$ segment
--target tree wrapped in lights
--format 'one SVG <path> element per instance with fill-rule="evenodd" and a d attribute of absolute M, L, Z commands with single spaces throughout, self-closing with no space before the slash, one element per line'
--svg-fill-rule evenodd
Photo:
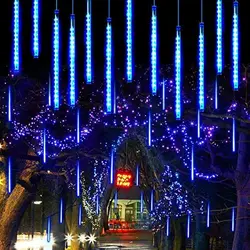
<path fill-rule="evenodd" d="M 92 160 L 93 164 L 93 173 L 88 175 L 86 171 L 82 171 L 81 178 L 82 199 L 82 203 L 84 210 L 83 220 L 87 225 L 87 230 L 93 233 L 99 233 L 100 229 L 101 214 L 102 206 L 102 199 L 104 195 L 104 190 L 106 189 L 106 185 L 108 176 L 108 172 L 107 163 L 105 160 L 99 161 L 101 160 Z"/>

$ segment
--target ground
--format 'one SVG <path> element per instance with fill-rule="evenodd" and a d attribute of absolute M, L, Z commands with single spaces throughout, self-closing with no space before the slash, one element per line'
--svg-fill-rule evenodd
<path fill-rule="evenodd" d="M 130 249 L 153 250 L 152 243 L 152 232 L 144 231 L 126 231 L 120 232 L 122 231 L 118 232 L 109 232 L 104 236 L 101 237 L 99 241 L 99 249 Z"/>

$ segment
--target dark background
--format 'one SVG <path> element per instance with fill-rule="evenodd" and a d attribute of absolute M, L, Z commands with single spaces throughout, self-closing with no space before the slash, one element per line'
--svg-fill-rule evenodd
<path fill-rule="evenodd" d="M 51 63 L 52 39 L 52 29 L 55 5 L 55 1 L 51 0 L 42 0 L 41 17 L 41 39 L 42 43 L 41 52 L 41 56 L 39 60 L 32 59 L 32 48 L 31 44 L 32 30 L 32 0 L 20 0 L 21 12 L 21 31 L 22 71 L 27 73 L 36 69 L 42 70 L 47 73 L 50 69 Z M 180 0 L 181 5 L 180 22 L 182 29 L 182 35 L 184 59 L 184 65 L 186 68 L 197 64 L 197 58 L 198 25 L 200 20 L 200 0 Z M 175 32 L 175 28 L 177 21 L 177 0 L 155 0 L 158 7 L 159 41 L 160 62 L 163 64 L 173 63 Z M 134 0 L 134 19 L 135 63 L 140 64 L 149 65 L 150 61 L 150 24 L 152 0 Z M 104 54 L 105 29 L 107 13 L 107 0 L 92 0 L 93 27 L 94 59 L 95 74 L 103 74 Z M 125 0 L 111 0 L 111 14 L 113 22 L 114 47 L 115 51 L 115 61 L 116 67 L 124 68 L 125 60 Z M 13 0 L 4 0 L 1 4 L 1 13 L 0 17 L 1 33 L 0 60 L 0 73 L 3 73 L 4 65 L 11 63 L 12 33 L 12 16 Z M 207 65 L 214 69 L 215 61 L 216 27 L 216 0 L 204 0 L 204 14 L 205 30 L 206 52 Z M 84 53 L 84 24 L 86 9 L 86 1 L 82 0 L 75 0 L 75 6 L 77 37 L 77 54 L 78 72 L 83 75 L 84 62 L 85 58 Z M 242 62 L 246 63 L 250 61 L 249 36 L 250 30 L 247 28 L 250 23 L 250 18 L 248 4 L 249 0 L 241 0 L 239 10 L 240 14 L 241 38 L 241 58 Z M 71 0 L 59 0 L 59 5 L 62 35 L 62 50 L 61 61 L 63 65 L 67 65 L 68 55 L 68 38 L 71 9 Z M 225 62 L 230 64 L 231 46 L 231 32 L 232 22 L 233 0 L 224 0 L 225 54 Z"/>

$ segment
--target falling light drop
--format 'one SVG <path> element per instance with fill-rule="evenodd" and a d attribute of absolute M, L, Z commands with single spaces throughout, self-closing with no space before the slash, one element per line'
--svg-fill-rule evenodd
<path fill-rule="evenodd" d="M 99 212 L 99 196 L 97 193 L 96 200 L 96 213 L 98 216 Z"/>
<path fill-rule="evenodd" d="M 162 110 L 164 111 L 166 107 L 166 97 L 165 90 L 166 92 L 165 87 L 165 82 L 167 82 L 163 80 L 162 85 Z"/>
<path fill-rule="evenodd" d="M 175 112 L 176 118 L 177 120 L 181 119 L 181 27 L 177 25 L 176 30 L 175 49 Z"/>
<path fill-rule="evenodd" d="M 8 122 L 11 122 L 12 120 L 12 89 L 10 84 L 8 87 Z"/>
<path fill-rule="evenodd" d="M 197 137 L 200 138 L 200 110 L 198 110 L 197 113 Z"/>
<path fill-rule="evenodd" d="M 78 226 L 81 226 L 82 224 L 82 204 L 79 204 L 78 209 Z"/>
<path fill-rule="evenodd" d="M 232 40 L 232 47 L 233 53 L 232 51 L 233 71 L 233 88 L 236 92 L 238 90 L 239 84 L 239 25 L 238 6 L 238 1 L 236 0 L 234 1 L 234 5 L 233 12 L 234 10 L 233 17 L 233 21 Z"/>
<path fill-rule="evenodd" d="M 188 212 L 187 219 L 187 238 L 190 238 L 190 226 L 191 222 L 190 224 L 191 218 L 191 217 L 189 213 Z"/>
<path fill-rule="evenodd" d="M 141 193 L 140 197 L 141 195 L 140 200 L 140 212 L 143 213 L 143 206 L 144 208 L 143 203 L 143 199 L 144 201 L 143 195 L 143 191 L 141 191 Z"/>
<path fill-rule="evenodd" d="M 91 84 L 92 82 L 92 21 L 91 0 L 87 0 L 87 4 L 86 23 L 86 61 L 86 82 L 87 84 Z"/>
<path fill-rule="evenodd" d="M 74 107 L 76 102 L 76 67 L 75 62 L 76 58 L 75 51 L 75 15 L 73 14 L 71 14 L 70 21 L 70 27 L 69 46 L 69 74 L 70 98 L 69 97 L 71 107 Z"/>
<path fill-rule="evenodd" d="M 61 197 L 60 201 L 59 214 L 59 223 L 62 224 L 63 222 L 63 200 Z"/>
<path fill-rule="evenodd" d="M 139 167 L 137 164 L 136 171 L 136 186 L 139 186 Z"/>
<path fill-rule="evenodd" d="M 34 58 L 38 58 L 39 56 L 39 48 L 40 44 L 39 37 L 39 26 L 40 22 L 39 17 L 39 0 L 33 0 L 33 56 Z"/>
<path fill-rule="evenodd" d="M 45 164 L 47 161 L 47 147 L 46 132 L 46 128 L 44 128 L 43 133 L 43 163 Z"/>
<path fill-rule="evenodd" d="M 150 207 L 151 213 L 154 209 L 154 192 L 155 191 L 151 190 L 151 196 L 150 203 Z"/>
<path fill-rule="evenodd" d="M 50 108 L 52 104 L 51 99 L 51 76 L 49 73 L 49 77 L 48 90 L 48 105 Z"/>
<path fill-rule="evenodd" d="M 233 233 L 235 229 L 235 209 L 233 206 L 232 211 L 232 222 L 231 229 Z"/>
<path fill-rule="evenodd" d="M 194 181 L 194 145 L 192 145 L 191 160 L 191 181 Z"/>
<path fill-rule="evenodd" d="M 59 10 L 56 9 L 55 11 L 54 22 L 54 26 L 53 45 L 53 81 L 54 99 L 53 97 L 54 103 L 54 109 L 59 109 L 60 102 L 59 99 L 59 72 L 60 74 L 59 65 L 59 52 L 60 48 L 59 27 Z"/>
<path fill-rule="evenodd" d="M 152 10 L 151 29 L 151 90 L 153 95 L 155 95 L 157 92 L 157 68 L 158 64 L 157 51 L 157 9 L 155 5 L 152 6 Z"/>
<path fill-rule="evenodd" d="M 47 220 L 47 233 L 46 231 L 47 235 L 47 242 L 49 243 L 51 240 L 51 217 L 48 217 Z"/>
<path fill-rule="evenodd" d="M 214 97 L 215 105 L 215 109 L 218 109 L 218 76 L 215 81 L 215 99 Z"/>
<path fill-rule="evenodd" d="M 112 31 L 111 18 L 109 18 L 107 19 L 106 36 L 106 112 L 108 113 L 112 113 L 112 96 L 113 98 L 112 91 Z"/>
<path fill-rule="evenodd" d="M 114 182 L 114 151 L 112 148 L 111 152 L 110 161 L 110 183 L 113 184 Z"/>
<path fill-rule="evenodd" d="M 132 37 L 133 21 L 133 0 L 127 0 L 126 3 L 126 46 L 127 60 L 126 64 L 127 74 L 127 80 L 128 82 L 132 82 L 133 76 L 133 35 Z"/>
<path fill-rule="evenodd" d="M 210 226 L 210 202 L 208 202 L 207 207 L 207 222 L 206 225 L 207 223 L 207 228 L 211 227 Z"/>
<path fill-rule="evenodd" d="M 76 169 L 76 193 L 77 197 L 80 197 L 80 162 L 81 161 L 77 160 L 77 162 L 76 166 L 77 164 Z"/>
<path fill-rule="evenodd" d="M 78 108 L 77 111 L 77 126 L 76 130 L 77 130 L 76 132 L 77 136 L 76 134 L 77 144 L 81 143 L 80 142 L 80 108 Z"/>
<path fill-rule="evenodd" d="M 236 133 L 236 127 L 235 118 L 233 118 L 232 123 L 232 152 L 235 152 L 236 150 L 236 141 L 235 137 Z"/>
<path fill-rule="evenodd" d="M 168 238 L 170 231 L 170 218 L 171 217 L 167 216 L 167 221 L 166 230 L 166 234 Z"/>
<path fill-rule="evenodd" d="M 13 65 L 14 71 L 15 73 L 19 73 L 20 67 L 20 20 L 19 16 L 20 12 L 19 5 L 19 0 L 14 0 L 14 7 L 13 30 Z"/>
<path fill-rule="evenodd" d="M 151 115 L 151 111 L 149 111 L 148 118 L 148 146 L 151 147 L 152 145 L 152 122 Z"/>

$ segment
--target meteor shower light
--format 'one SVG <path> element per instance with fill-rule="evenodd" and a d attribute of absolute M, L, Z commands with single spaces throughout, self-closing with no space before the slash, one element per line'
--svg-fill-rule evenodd
<path fill-rule="evenodd" d="M 202 21 L 199 26 L 199 108 L 201 112 L 203 112 L 205 107 L 204 88 L 204 24 Z"/>
<path fill-rule="evenodd" d="M 78 209 L 78 226 L 81 226 L 82 222 L 82 206 L 83 205 L 79 204 Z"/>
<path fill-rule="evenodd" d="M 108 113 L 112 113 L 112 72 L 112 31 L 111 18 L 109 18 L 107 19 L 106 36 L 106 112 Z"/>
<path fill-rule="evenodd" d="M 152 5 L 152 10 L 151 29 L 151 90 L 153 95 L 155 95 L 157 92 L 157 10 L 155 5 L 153 7 Z"/>
<path fill-rule="evenodd" d="M 76 173 L 76 183 L 77 181 L 76 186 L 76 191 L 77 197 L 80 197 L 80 162 L 81 161 L 77 160 Z"/>
<path fill-rule="evenodd" d="M 175 50 L 175 92 L 176 90 L 175 97 L 175 111 L 176 119 L 178 119 L 178 121 L 181 117 L 181 30 L 180 26 L 177 26 L 176 31 Z"/>
<path fill-rule="evenodd" d="M 223 52 L 222 48 L 223 40 L 223 28 L 222 9 L 222 0 L 217 0 L 217 74 L 222 74 L 223 66 Z"/>
<path fill-rule="evenodd" d="M 127 0 L 126 9 L 126 36 L 127 60 L 127 81 L 130 82 L 132 81 L 133 75 L 133 41 L 132 32 L 133 24 L 132 22 L 133 18 L 132 1 L 134 0 Z"/>
<path fill-rule="evenodd" d="M 12 120 L 12 92 L 11 85 L 9 85 L 8 88 L 8 122 L 11 122 Z"/>
<path fill-rule="evenodd" d="M 62 224 L 63 222 L 63 200 L 61 197 L 60 201 L 59 214 L 59 223 Z"/>
<path fill-rule="evenodd" d="M 8 159 L 8 193 L 10 194 L 12 191 L 12 160 L 10 156 Z"/>
<path fill-rule="evenodd" d="M 86 42 L 86 82 L 87 84 L 91 84 L 92 82 L 92 28 L 91 23 L 92 19 L 91 6 L 91 0 L 87 0 L 87 4 L 86 23 L 86 32 L 85 36 Z"/>
<path fill-rule="evenodd" d="M 51 217 L 48 217 L 47 220 L 47 233 L 46 231 L 47 235 L 47 242 L 50 242 L 51 240 Z"/>
<path fill-rule="evenodd" d="M 39 24 L 39 0 L 33 0 L 33 56 L 34 58 L 38 58 L 39 56 Z"/>
<path fill-rule="evenodd" d="M 43 163 L 45 164 L 47 160 L 47 151 L 46 147 L 47 145 L 46 134 L 46 130 L 44 127 L 43 134 Z"/>
<path fill-rule="evenodd" d="M 167 221 L 166 230 L 166 234 L 168 238 L 170 231 L 170 218 L 171 217 L 167 216 Z"/>
<path fill-rule="evenodd" d="M 152 124 L 151 111 L 149 111 L 148 118 L 148 145 L 149 147 L 152 146 Z"/>
<path fill-rule="evenodd" d="M 233 118 L 232 123 L 232 152 L 235 152 L 236 148 L 236 142 L 235 138 L 236 134 L 236 125 L 235 118 Z"/>
<path fill-rule="evenodd" d="M 190 238 L 190 226 L 191 222 L 190 224 L 191 220 L 191 217 L 189 213 L 187 216 L 187 238 Z"/>
<path fill-rule="evenodd" d="M 114 151 L 112 148 L 111 152 L 110 161 L 110 183 L 113 184 L 114 182 Z"/>
<path fill-rule="evenodd" d="M 77 132 L 76 130 L 77 134 L 76 136 L 77 140 L 77 144 L 81 143 L 80 142 L 80 110 L 78 107 L 77 112 L 77 122 L 76 120 L 77 124 Z"/>
<path fill-rule="evenodd" d="M 234 90 L 238 90 L 239 82 L 239 25 L 238 6 L 238 1 L 234 1 L 234 6 L 233 21 L 232 44 L 233 42 L 232 46 L 233 52 L 232 54 L 233 58 L 233 86 Z"/>
<path fill-rule="evenodd" d="M 232 222 L 231 229 L 233 233 L 235 229 L 235 208 L 232 208 Z"/>
<path fill-rule="evenodd" d="M 19 38 L 20 34 L 20 28 L 19 11 L 19 0 L 14 0 L 14 12 L 13 29 L 13 62 L 14 72 L 18 73 L 20 69 L 20 43 Z"/>
<path fill-rule="evenodd" d="M 192 145 L 191 158 L 191 181 L 194 181 L 194 145 Z"/>
<path fill-rule="evenodd" d="M 54 95 L 54 109 L 59 109 L 60 102 L 59 101 L 59 51 L 60 47 L 59 34 L 59 10 L 55 10 L 54 25 L 53 47 L 53 75 Z"/>
<path fill-rule="evenodd" d="M 70 20 L 70 29 L 69 54 L 69 59 L 70 77 L 70 105 L 74 107 L 75 106 L 76 98 L 76 75 L 75 71 L 76 67 L 75 62 L 75 16 L 76 15 L 72 14 Z"/>
<path fill-rule="evenodd" d="M 210 226 L 210 204 L 208 201 L 207 208 L 207 228 L 211 227 Z"/>

